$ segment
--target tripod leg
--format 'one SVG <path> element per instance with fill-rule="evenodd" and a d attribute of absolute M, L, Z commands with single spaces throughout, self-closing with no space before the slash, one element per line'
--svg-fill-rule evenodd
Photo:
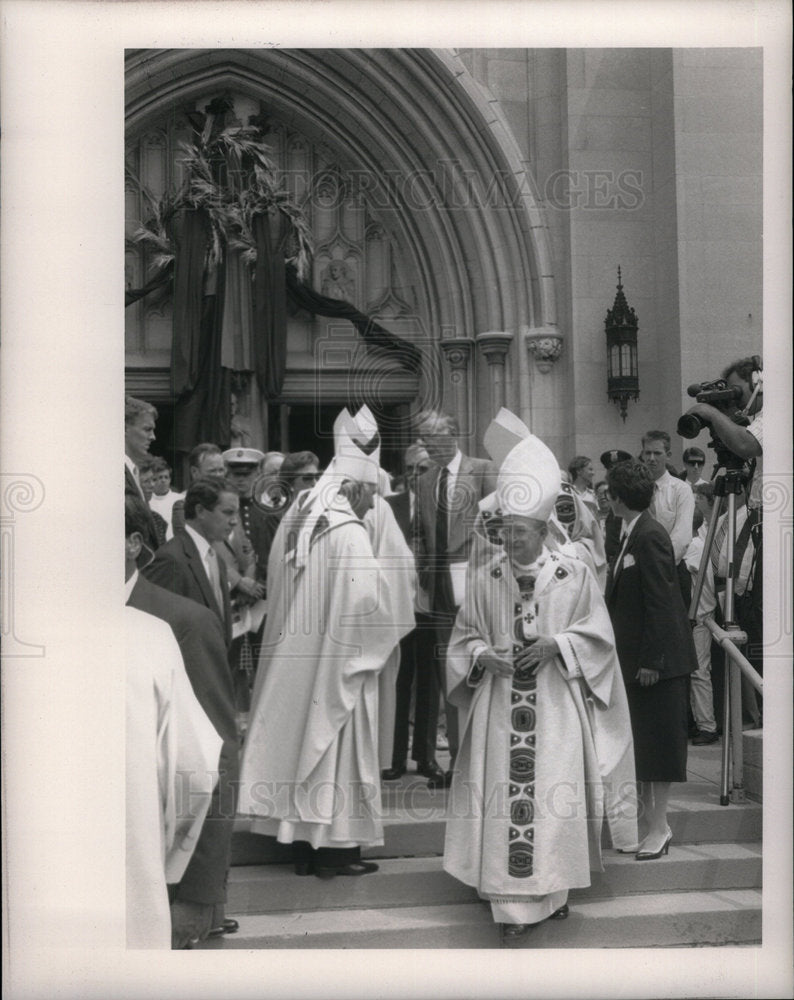
<path fill-rule="evenodd" d="M 708 530 L 701 559 L 689 609 L 689 619 L 694 622 L 697 617 L 697 611 L 710 560 L 713 543 L 719 519 L 724 509 L 725 495 L 716 495 L 711 513 Z"/>

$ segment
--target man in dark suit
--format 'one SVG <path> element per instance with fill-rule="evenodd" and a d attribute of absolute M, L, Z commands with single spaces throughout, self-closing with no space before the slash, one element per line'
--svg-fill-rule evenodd
<path fill-rule="evenodd" d="M 622 520 L 610 509 L 603 523 L 605 550 L 608 564 L 612 566 L 620 548 L 620 539 L 622 528 Z M 618 462 L 632 460 L 632 455 L 625 451 L 617 449 L 604 452 L 600 457 L 601 464 L 607 471 Z"/>
<path fill-rule="evenodd" d="M 623 522 L 623 540 L 607 582 L 605 598 L 614 629 L 616 646 L 628 698 L 634 742 L 636 772 L 641 806 L 639 814 L 644 834 L 637 856 L 638 860 L 653 859 L 667 852 L 671 837 L 666 814 L 671 781 L 686 781 L 688 677 L 698 666 L 688 614 L 679 588 L 672 544 L 667 532 L 648 511 L 655 491 L 652 476 L 644 465 L 634 460 L 615 464 L 606 475 L 613 509 Z"/>
<path fill-rule="evenodd" d="M 458 427 L 454 417 L 437 411 L 425 411 L 416 418 L 417 432 L 435 466 L 418 479 L 416 499 L 418 546 L 416 554 L 420 585 L 428 591 L 436 633 L 436 663 L 440 690 L 445 692 L 447 735 L 452 769 L 458 749 L 458 729 L 457 708 L 446 701 L 446 650 L 451 632 L 465 589 L 465 576 L 475 519 L 479 511 L 478 502 L 496 489 L 497 471 L 490 461 L 467 457 L 460 450 L 457 443 Z M 442 780 L 430 778 L 429 788 L 448 787 L 452 776 L 451 769 Z"/>
<path fill-rule="evenodd" d="M 127 497 L 125 501 L 125 578 L 127 586 L 127 604 L 161 619 L 171 627 L 180 649 L 187 674 L 198 702 L 223 741 L 219 766 L 219 780 L 215 786 L 209 811 L 199 834 L 191 860 L 180 882 L 170 888 L 173 948 L 181 949 L 198 940 L 237 930 L 237 922 L 223 919 L 239 770 L 239 747 L 232 687 L 223 630 L 216 614 L 192 600 L 182 597 L 152 583 L 136 571 L 136 564 L 146 523 L 146 512 L 139 498 Z"/>
<path fill-rule="evenodd" d="M 396 780 L 405 774 L 409 740 L 409 718 L 412 687 L 415 691 L 414 724 L 411 757 L 417 764 L 416 772 L 430 779 L 444 780 L 444 776 L 436 761 L 436 748 L 439 696 L 438 676 L 434 665 L 435 633 L 432 618 L 428 616 L 427 595 L 418 587 L 416 603 L 416 627 L 401 640 L 399 672 L 396 681 L 396 708 L 391 768 L 384 770 L 381 777 L 385 780 Z M 418 477 L 430 469 L 432 464 L 423 445 L 412 444 L 405 452 L 406 490 L 386 497 L 409 547 L 416 555 L 416 482 Z"/>
<path fill-rule="evenodd" d="M 156 526 L 141 486 L 139 468 L 140 464 L 149 459 L 149 448 L 155 437 L 155 423 L 158 415 L 155 407 L 145 401 L 128 396 L 125 400 L 125 495 L 139 498 L 144 503 L 146 523 L 143 538 L 143 546 L 139 558 L 140 566 L 145 565 L 149 561 L 160 544 Z"/>
<path fill-rule="evenodd" d="M 218 557 L 212 543 L 223 541 L 237 524 L 239 507 L 238 495 L 226 481 L 206 478 L 195 481 L 188 489 L 185 499 L 185 529 L 159 549 L 155 558 L 145 569 L 145 575 L 153 582 L 167 589 L 204 605 L 216 614 L 223 627 L 225 643 L 229 646 L 232 638 L 231 609 L 228 581 L 225 564 Z"/>
<path fill-rule="evenodd" d="M 188 456 L 189 480 L 190 484 L 200 478 L 224 479 L 226 475 L 225 465 L 220 447 L 210 442 L 202 442 L 195 446 Z M 172 506 L 171 523 L 173 535 L 185 530 L 184 497 L 179 497 Z"/>

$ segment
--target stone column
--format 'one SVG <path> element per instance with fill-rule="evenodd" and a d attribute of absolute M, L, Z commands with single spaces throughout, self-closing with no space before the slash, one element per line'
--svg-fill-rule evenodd
<path fill-rule="evenodd" d="M 458 420 L 461 438 L 469 438 L 473 430 L 469 416 L 470 411 L 469 370 L 469 365 L 473 349 L 473 339 L 460 337 L 443 339 L 439 342 L 451 370 L 450 379 L 453 388 L 454 414 Z"/>
<path fill-rule="evenodd" d="M 492 417 L 505 405 L 505 359 L 514 335 L 510 332 L 491 331 L 479 334 L 476 339 L 479 347 L 488 363 L 492 389 L 491 394 Z"/>

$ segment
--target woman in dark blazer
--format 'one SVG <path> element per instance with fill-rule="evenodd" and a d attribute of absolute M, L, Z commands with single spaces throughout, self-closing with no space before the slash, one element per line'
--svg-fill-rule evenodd
<path fill-rule="evenodd" d="M 640 841 L 636 860 L 651 860 L 667 854 L 672 835 L 667 822 L 667 805 L 671 781 L 685 781 L 688 735 L 687 705 L 687 676 L 698 667 L 690 625 L 682 598 L 669 535 L 648 513 L 654 486 L 644 466 L 635 460 L 618 463 L 606 473 L 613 513 L 623 520 L 625 537 L 609 575 L 605 597 L 615 633 L 617 649 L 627 693 L 632 727 L 640 806 Z"/>

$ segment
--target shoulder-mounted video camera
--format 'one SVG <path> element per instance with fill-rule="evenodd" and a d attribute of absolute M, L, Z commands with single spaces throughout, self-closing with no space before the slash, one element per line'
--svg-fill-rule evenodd
<path fill-rule="evenodd" d="M 742 397 L 741 386 L 729 385 L 725 379 L 720 378 L 713 381 L 693 384 L 687 388 L 687 394 L 699 403 L 707 403 L 717 409 L 739 425 L 746 426 L 751 422 L 738 406 Z M 688 412 L 680 417 L 677 426 L 677 433 L 688 440 L 697 437 L 707 424 L 699 415 Z"/>

